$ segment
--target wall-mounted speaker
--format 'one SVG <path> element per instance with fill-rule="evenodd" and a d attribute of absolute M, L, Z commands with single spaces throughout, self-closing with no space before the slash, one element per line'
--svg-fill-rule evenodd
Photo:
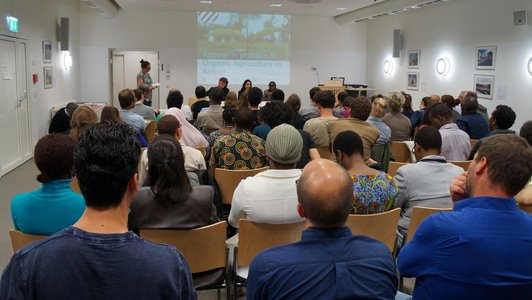
<path fill-rule="evenodd" d="M 399 58 L 400 57 L 400 53 L 402 46 L 402 42 L 401 33 L 399 29 L 394 29 L 393 32 L 393 55 L 391 55 L 395 58 Z"/>
<path fill-rule="evenodd" d="M 522 11 L 515 11 L 513 12 L 514 20 L 514 26 L 527 25 L 527 14 L 525 10 L 520 10 Z"/>
<path fill-rule="evenodd" d="M 60 50 L 63 51 L 68 51 L 69 49 L 69 18 L 63 17 L 61 17 L 60 20 L 59 36 L 60 46 Z"/>

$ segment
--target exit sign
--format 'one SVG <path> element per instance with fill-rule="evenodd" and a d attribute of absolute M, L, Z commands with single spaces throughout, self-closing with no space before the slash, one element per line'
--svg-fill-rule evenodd
<path fill-rule="evenodd" d="M 19 29 L 18 18 L 10 16 L 7 16 L 7 23 L 8 31 L 13 32 L 18 32 Z"/>

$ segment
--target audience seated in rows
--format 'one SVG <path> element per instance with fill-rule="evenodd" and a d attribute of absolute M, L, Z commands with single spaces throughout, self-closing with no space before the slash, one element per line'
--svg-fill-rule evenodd
<path fill-rule="evenodd" d="M 481 115 L 486 122 L 490 121 L 489 120 L 487 109 L 486 107 L 479 103 L 478 104 L 477 113 Z M 473 96 L 478 99 L 477 94 L 476 92 L 470 91 L 461 91 L 457 99 L 458 99 L 461 104 L 465 97 L 469 96 Z"/>
<path fill-rule="evenodd" d="M 515 197 L 517 203 L 521 206 L 532 206 L 532 175 L 528 183 Z M 532 119 L 524 123 L 520 129 L 519 135 L 526 140 L 532 147 Z"/>
<path fill-rule="evenodd" d="M 70 121 L 73 113 L 78 107 L 77 103 L 69 102 L 66 106 L 58 110 L 54 115 L 50 123 L 48 133 L 56 133 L 69 134 L 71 129 L 70 125 Z"/>
<path fill-rule="evenodd" d="M 70 132 L 70 136 L 76 141 L 86 129 L 92 125 L 96 124 L 98 122 L 98 118 L 96 114 L 90 107 L 86 106 L 79 106 L 74 112 L 70 121 L 70 125 L 71 129 Z"/>
<path fill-rule="evenodd" d="M 335 98 L 332 91 L 318 91 L 314 96 L 314 100 L 317 105 L 317 109 L 320 115 L 321 116 L 305 121 L 303 129 L 311 135 L 317 147 L 329 147 L 329 142 L 328 125 L 331 121 L 339 119 L 333 115 L 333 110 L 335 102 Z"/>
<path fill-rule="evenodd" d="M 197 299 L 188 266 L 183 256 L 174 248 L 167 245 L 157 244 L 143 240 L 132 232 L 128 232 L 128 212 L 137 190 L 137 169 L 140 153 L 140 147 L 132 129 L 124 123 L 102 123 L 89 127 L 80 137 L 74 151 L 74 167 L 87 207 L 80 219 L 73 225 L 46 239 L 34 243 L 16 252 L 3 273 L 0 283 L 0 299 L 103 299 Z"/>
<path fill-rule="evenodd" d="M 382 97 L 378 97 L 373 100 L 370 115 L 367 120 L 367 122 L 375 126 L 380 132 L 375 145 L 385 145 L 391 142 L 391 131 L 390 127 L 381 120 L 385 113 L 388 108 L 388 102 L 386 98 Z"/>
<path fill-rule="evenodd" d="M 186 118 L 184 114 L 181 110 L 176 107 L 169 107 L 169 108 L 164 115 L 170 115 L 175 117 L 179 122 L 181 130 L 181 136 L 180 140 L 187 146 L 195 148 L 199 148 L 204 147 L 207 151 L 209 145 L 207 140 L 201 132 L 186 120 Z"/>
<path fill-rule="evenodd" d="M 258 223 L 279 224 L 294 223 L 304 220 L 297 214 L 296 207 L 297 202 L 296 183 L 301 174 L 301 170 L 296 168 L 296 164 L 301 155 L 304 140 L 295 128 L 287 124 L 281 124 L 272 129 L 268 135 L 265 146 L 270 169 L 241 181 L 233 193 L 232 205 L 228 220 L 229 224 L 237 228 L 240 219 L 246 219 Z"/>
<path fill-rule="evenodd" d="M 421 101 L 420 102 L 420 109 L 412 113 L 410 119 L 412 127 L 412 130 L 414 130 L 421 125 L 421 123 L 424 117 L 425 113 L 427 109 L 430 105 L 432 101 L 430 97 L 423 97 Z"/>
<path fill-rule="evenodd" d="M 342 104 L 344 108 L 342 115 L 343 118 L 350 118 L 351 106 L 354 101 L 354 98 L 350 96 L 346 96 L 348 97 L 345 97 Z"/>
<path fill-rule="evenodd" d="M 480 139 L 488 135 L 489 131 L 488 122 L 477 112 L 478 108 L 478 103 L 476 94 L 474 94 L 465 96 L 461 102 L 462 116 L 457 120 L 457 124 L 459 128 L 467 133 L 471 139 Z"/>
<path fill-rule="evenodd" d="M 223 121 L 223 127 L 220 129 L 216 131 L 211 132 L 209 136 L 208 140 L 210 147 L 212 147 L 215 141 L 219 138 L 225 135 L 227 135 L 235 132 L 236 129 L 233 121 L 235 112 L 236 112 L 236 108 L 234 107 L 225 107 L 222 115 Z"/>
<path fill-rule="evenodd" d="M 345 111 L 345 108 L 343 104 L 345 98 L 349 96 L 347 92 L 343 91 L 340 91 L 336 96 L 336 100 L 333 111 L 333 116 L 337 117 L 338 118 L 344 118 L 343 112 Z"/>
<path fill-rule="evenodd" d="M 456 107 L 459 103 L 460 105 L 460 100 L 458 99 L 453 99 L 455 98 L 451 95 L 446 94 L 441 96 L 441 102 L 445 104 L 451 109 L 452 113 L 452 117 L 453 123 L 456 123 L 457 121 L 461 116 L 461 114 L 453 108 Z"/>
<path fill-rule="evenodd" d="M 261 102 L 263 94 L 261 90 L 257 87 L 253 87 L 249 90 L 248 95 L 248 101 L 249 107 L 253 113 L 255 118 L 255 120 L 252 128 L 251 129 L 252 132 L 254 128 L 260 124 L 258 114 L 259 110 L 259 106 Z"/>
<path fill-rule="evenodd" d="M 283 90 L 277 88 L 276 90 L 272 92 L 271 99 L 271 101 L 275 101 L 284 102 L 285 98 L 285 94 L 284 94 Z"/>
<path fill-rule="evenodd" d="M 458 128 L 457 124 L 452 121 L 452 113 L 450 108 L 444 103 L 439 103 L 430 107 L 426 113 L 430 123 L 430 125 L 438 129 L 442 139 L 441 154 L 446 160 L 459 161 L 467 160 L 471 149 L 470 139 L 466 132 Z"/>
<path fill-rule="evenodd" d="M 193 120 L 193 115 L 191 109 L 188 105 L 184 104 L 184 98 L 180 90 L 176 89 L 171 89 L 168 94 L 166 99 L 167 107 L 170 108 L 175 107 L 181 110 L 185 116 L 186 120 L 190 122 L 194 121 Z"/>
<path fill-rule="evenodd" d="M 452 207 L 452 203 L 449 190 L 450 184 L 455 176 L 465 171 L 463 169 L 446 161 L 445 157 L 441 155 L 442 139 L 440 132 L 434 127 L 428 126 L 418 130 L 414 138 L 414 154 L 416 158 L 416 163 L 403 166 L 398 169 L 394 179 L 399 189 L 396 206 L 401 208 L 401 212 L 398 227 L 398 248 L 402 245 L 406 235 L 409 225 L 413 206 L 419 206 L 441 208 L 448 208 Z"/>
<path fill-rule="evenodd" d="M 71 190 L 70 185 L 73 166 L 73 154 L 75 142 L 70 136 L 61 134 L 50 134 L 41 138 L 36 144 L 34 154 L 34 161 L 40 173 L 36 180 L 42 183 L 41 187 L 31 192 L 15 195 L 11 202 L 11 212 L 14 228 L 28 234 L 43 235 L 51 235 L 75 223 L 85 210 L 85 201 L 81 195 Z"/>
<path fill-rule="evenodd" d="M 223 127 L 222 115 L 223 109 L 221 106 L 221 102 L 225 99 L 225 95 L 222 89 L 218 88 L 215 88 L 210 91 L 209 96 L 210 102 L 209 106 L 206 110 L 202 111 L 198 114 L 197 120 L 195 126 L 200 130 L 207 136 L 213 131 L 218 130 Z"/>
<path fill-rule="evenodd" d="M 261 168 L 267 165 L 267 161 L 265 155 L 264 141 L 258 137 L 250 133 L 249 130 L 253 124 L 254 120 L 253 112 L 248 107 L 239 107 L 235 113 L 234 120 L 236 128 L 235 132 L 220 138 L 215 142 L 211 150 L 209 165 L 212 174 L 214 174 L 214 169 L 219 168 L 232 169 L 236 170 L 253 169 Z"/>
<path fill-rule="evenodd" d="M 499 134 L 507 134 L 516 135 L 515 131 L 509 129 L 513 126 L 516 118 L 516 114 L 511 107 L 504 105 L 497 105 L 495 109 L 492 113 L 489 122 L 490 133 L 485 137 L 487 137 Z M 485 138 L 481 138 L 483 139 L 478 140 L 473 148 L 470 153 L 468 159 L 472 160 L 482 143 Z"/>
<path fill-rule="evenodd" d="M 412 97 L 411 95 L 404 92 L 402 92 L 400 93 L 404 95 L 405 101 L 402 107 L 402 112 L 409 120 L 414 112 L 412 108 Z"/>
<path fill-rule="evenodd" d="M 397 278 L 393 256 L 385 245 L 369 237 L 352 234 L 349 228 L 345 226 L 352 204 L 352 183 L 346 171 L 332 161 L 320 159 L 307 164 L 297 184 L 297 195 L 298 199 L 297 210 L 300 216 L 308 219 L 309 226 L 302 234 L 301 241 L 295 243 L 268 249 L 258 254 L 251 263 L 247 282 L 247 299 L 393 299 L 396 294 Z"/>
<path fill-rule="evenodd" d="M 299 111 L 301 107 L 301 101 L 298 95 L 294 93 L 289 96 L 285 101 L 286 104 L 291 108 L 292 112 L 292 114 L 290 124 L 296 128 L 297 129 L 303 129 L 305 121 L 304 121 L 303 117 L 299 112 Z"/>
<path fill-rule="evenodd" d="M 370 99 L 364 96 L 360 96 L 355 98 L 351 105 L 351 118 L 339 119 L 330 123 L 328 127 L 329 133 L 329 140 L 332 144 L 336 136 L 336 135 L 343 131 L 349 130 L 358 134 L 362 139 L 364 147 L 364 160 L 367 165 L 371 164 L 369 159 L 373 145 L 375 144 L 380 133 L 376 127 L 366 122 L 366 121 L 370 114 L 371 110 L 371 104 Z"/>
<path fill-rule="evenodd" d="M 238 106 L 238 101 L 236 93 L 233 91 L 229 91 L 225 99 L 223 108 L 225 109 L 228 108 L 237 108 Z"/>
<path fill-rule="evenodd" d="M 133 90 L 135 97 L 136 103 L 135 101 L 135 106 L 132 110 L 132 112 L 141 116 L 148 121 L 156 119 L 155 110 L 154 112 L 153 108 L 144 104 L 145 97 L 150 94 L 151 89 L 151 85 L 143 83 L 139 87 L 138 89 Z"/>
<path fill-rule="evenodd" d="M 145 128 L 146 124 L 143 117 L 139 115 L 132 112 L 132 111 L 135 106 L 135 97 L 133 91 L 129 89 L 125 89 L 120 91 L 118 95 L 120 106 L 121 107 L 120 111 L 120 115 L 124 123 L 125 123 L 132 127 L 135 132 L 144 136 L 145 136 Z"/>
<path fill-rule="evenodd" d="M 123 121 L 117 108 L 113 106 L 105 106 L 102 110 L 100 119 L 100 123 L 110 122 L 111 123 L 122 123 Z M 139 133 L 135 133 L 138 140 L 142 148 L 143 147 L 147 147 L 148 143 L 146 139 Z"/>
<path fill-rule="evenodd" d="M 301 108 L 299 112 L 303 117 L 304 121 L 307 121 L 313 118 L 316 118 L 320 116 L 320 115 L 317 109 L 317 104 L 315 100 L 314 99 L 315 94 L 320 91 L 320 87 L 314 87 L 309 90 L 310 104 L 310 106 Z"/>
<path fill-rule="evenodd" d="M 367 166 L 364 161 L 364 149 L 361 137 L 356 133 L 352 131 L 343 131 L 338 134 L 333 141 L 332 148 L 337 162 L 347 170 L 351 178 L 353 186 L 353 201 L 351 213 L 356 214 L 364 214 L 381 213 L 389 210 L 393 208 L 395 204 L 398 191 L 397 186 L 390 175 Z"/>
<path fill-rule="evenodd" d="M 389 111 L 382 118 L 382 122 L 386 124 L 390 128 L 391 132 L 391 141 L 404 141 L 409 139 L 412 128 L 410 120 L 404 115 L 400 112 L 405 101 L 404 96 L 399 92 L 391 92 L 388 97 L 389 101 Z"/>
<path fill-rule="evenodd" d="M 518 209 L 513 198 L 525 185 L 532 175 L 532 148 L 523 138 L 507 134 L 493 136 L 484 140 L 468 170 L 454 178 L 451 187 L 451 197 L 455 203 L 453 212 L 434 214 L 425 219 L 418 228 L 412 240 L 404 246 L 398 256 L 397 263 L 400 273 L 407 277 L 416 277 L 413 299 L 529 299 L 532 294 L 532 260 L 528 259 L 532 249 L 532 215 Z"/>
<path fill-rule="evenodd" d="M 197 101 L 191 106 L 191 110 L 193 115 L 193 120 L 196 121 L 197 119 L 198 114 L 200 113 L 202 109 L 208 107 L 210 103 L 209 102 L 206 98 L 207 96 L 207 92 L 203 86 L 197 86 L 195 89 L 195 95 L 197 99 Z"/>

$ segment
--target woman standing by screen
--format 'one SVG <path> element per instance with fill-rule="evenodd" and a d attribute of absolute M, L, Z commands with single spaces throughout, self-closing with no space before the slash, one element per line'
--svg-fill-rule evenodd
<path fill-rule="evenodd" d="M 147 61 L 142 59 L 140 62 L 141 66 L 141 70 L 142 71 L 137 74 L 137 88 L 141 86 L 143 84 L 147 84 L 150 86 L 150 90 L 148 95 L 149 96 L 144 99 L 144 104 L 148 106 L 152 106 L 152 90 L 156 88 L 157 87 L 153 86 L 153 82 L 149 73 L 151 69 L 151 64 Z"/>

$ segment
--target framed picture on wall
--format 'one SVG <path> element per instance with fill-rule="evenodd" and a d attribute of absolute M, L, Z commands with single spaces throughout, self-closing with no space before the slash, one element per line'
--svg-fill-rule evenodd
<path fill-rule="evenodd" d="M 46 66 L 44 67 L 43 68 L 44 87 L 45 89 L 49 89 L 53 87 L 53 67 L 51 66 Z"/>
<path fill-rule="evenodd" d="M 52 42 L 50 41 L 43 41 L 42 43 L 43 59 L 43 63 L 52 63 Z"/>
<path fill-rule="evenodd" d="M 419 68 L 420 56 L 420 50 L 412 50 L 408 51 L 408 68 Z"/>
<path fill-rule="evenodd" d="M 418 90 L 419 88 L 419 73 L 417 72 L 407 72 L 407 89 L 410 90 Z"/>
<path fill-rule="evenodd" d="M 489 75 L 485 75 L 475 74 L 474 77 L 474 89 L 476 92 L 479 98 L 493 99 L 494 86 L 494 82 L 495 76 Z"/>
<path fill-rule="evenodd" d="M 480 47 L 476 47 L 476 61 L 475 66 L 476 64 L 476 69 L 493 70 L 495 69 L 496 53 L 496 46 L 478 46 Z"/>

